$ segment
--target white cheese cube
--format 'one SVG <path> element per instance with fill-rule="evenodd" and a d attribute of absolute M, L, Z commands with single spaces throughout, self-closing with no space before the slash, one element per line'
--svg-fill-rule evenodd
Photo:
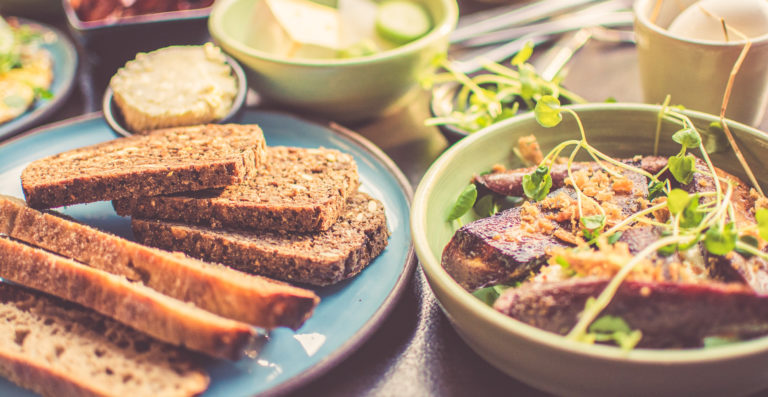
<path fill-rule="evenodd" d="M 258 32 L 252 39 L 250 44 L 262 51 L 291 58 L 334 58 L 342 47 L 340 43 L 340 17 L 336 9 L 307 0 L 260 0 L 254 8 L 255 20 L 254 32 Z"/>

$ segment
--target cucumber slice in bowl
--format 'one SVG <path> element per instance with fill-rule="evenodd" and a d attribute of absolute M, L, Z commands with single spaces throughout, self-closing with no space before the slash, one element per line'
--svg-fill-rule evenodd
<path fill-rule="evenodd" d="M 391 0 L 380 3 L 376 18 L 376 32 L 383 38 L 398 45 L 406 44 L 426 34 L 432 27 L 432 22 L 429 13 L 419 4 L 410 1 L 402 0 Z"/>

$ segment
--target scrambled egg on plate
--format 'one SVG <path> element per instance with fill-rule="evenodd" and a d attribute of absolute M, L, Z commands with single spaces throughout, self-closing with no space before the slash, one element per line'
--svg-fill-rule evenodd
<path fill-rule="evenodd" d="M 23 26 L 13 26 L 0 17 L 0 123 L 5 123 L 23 114 L 34 102 L 38 97 L 50 95 L 48 91 L 53 79 L 52 61 L 50 55 L 46 50 L 39 47 L 41 38 L 27 27 Z"/>

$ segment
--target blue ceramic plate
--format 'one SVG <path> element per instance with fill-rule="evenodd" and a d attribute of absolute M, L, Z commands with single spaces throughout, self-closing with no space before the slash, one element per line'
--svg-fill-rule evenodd
<path fill-rule="evenodd" d="M 53 80 L 50 91 L 54 97 L 47 100 L 37 100 L 25 113 L 14 119 L 0 125 L 0 140 L 17 133 L 38 123 L 60 107 L 71 92 L 77 67 L 77 54 L 71 41 L 59 30 L 47 25 L 21 18 L 17 18 L 22 25 L 29 25 L 33 30 L 41 33 L 44 39 L 43 47 L 51 54 L 53 65 Z"/>
<path fill-rule="evenodd" d="M 358 348 L 373 332 L 390 311 L 406 285 L 415 263 L 409 229 L 409 214 L 410 188 L 402 174 L 387 156 L 361 136 L 332 125 L 320 125 L 281 113 L 247 110 L 242 113 L 241 123 L 258 123 L 263 128 L 268 144 L 333 148 L 353 155 L 358 164 L 362 190 L 381 200 L 385 207 L 391 236 L 387 248 L 372 264 L 356 277 L 333 286 L 316 289 L 322 300 L 312 317 L 296 332 L 286 329 L 272 331 L 267 342 L 257 358 L 245 358 L 237 362 L 211 361 L 208 366 L 212 379 L 210 387 L 204 396 L 233 397 L 287 392 L 321 375 Z M 71 149 L 112 139 L 118 137 L 99 115 L 89 115 L 30 132 L 0 145 L 0 194 L 23 197 L 20 184 L 21 170 L 32 160 Z M 63 212 L 84 222 L 130 238 L 131 234 L 128 219 L 117 216 L 108 201 L 67 207 Z M 34 396 L 31 392 L 21 389 L 4 379 L 0 379 L 0 395 L 5 397 Z"/>

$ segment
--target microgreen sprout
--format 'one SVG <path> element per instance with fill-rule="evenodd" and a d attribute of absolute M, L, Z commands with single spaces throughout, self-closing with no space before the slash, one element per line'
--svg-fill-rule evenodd
<path fill-rule="evenodd" d="M 449 223 L 458 219 L 468 212 L 474 205 L 478 194 L 476 186 L 473 184 L 469 184 L 462 191 L 453 205 L 450 209 L 446 219 Z"/>
<path fill-rule="evenodd" d="M 532 44 L 530 42 L 511 59 L 510 67 L 490 61 L 484 64 L 485 72 L 471 77 L 458 70 L 454 64 L 445 59 L 440 59 L 437 65 L 447 71 L 423 80 L 427 85 L 454 82 L 460 85 L 454 101 L 454 110 L 447 116 L 427 119 L 425 123 L 429 125 L 453 125 L 470 133 L 515 115 L 522 109 L 531 109 L 544 96 L 549 95 L 573 103 L 586 103 L 584 99 L 560 86 L 559 79 L 547 80 L 541 77 L 532 65 L 527 62 L 534 50 Z"/>
<path fill-rule="evenodd" d="M 499 211 L 500 207 L 496 201 L 494 195 L 490 194 L 487 194 L 476 201 L 473 207 L 475 211 L 478 215 L 482 217 L 493 216 Z"/>
<path fill-rule="evenodd" d="M 525 195 L 535 201 L 539 201 L 545 198 L 549 192 L 552 185 L 552 179 L 550 174 L 550 170 L 546 165 L 541 165 L 535 169 L 532 173 L 523 176 L 522 184 Z"/>
<path fill-rule="evenodd" d="M 623 350 L 631 350 L 638 344 L 642 337 L 641 331 L 631 329 L 624 319 L 620 317 L 608 315 L 604 315 L 594 321 L 590 326 L 588 332 L 582 338 L 582 340 L 589 343 L 598 342 L 606 342 L 610 341 L 615 343 L 620 346 Z"/>
<path fill-rule="evenodd" d="M 612 341 L 627 349 L 633 348 L 641 338 L 640 331 L 632 331 L 623 319 L 606 315 L 600 316 L 615 296 L 620 286 L 637 265 L 650 259 L 655 254 L 666 256 L 690 250 L 699 244 L 711 255 L 723 256 L 735 252 L 747 257 L 756 256 L 768 261 L 768 254 L 761 249 L 756 235 L 768 242 L 768 209 L 760 208 L 755 211 L 756 225 L 737 221 L 736 210 L 731 199 L 734 194 L 734 182 L 718 175 L 709 155 L 718 145 L 711 139 L 706 144 L 699 131 L 680 106 L 670 106 L 670 97 L 666 98 L 658 115 L 654 149 L 657 155 L 663 124 L 673 124 L 678 129 L 670 138 L 681 146 L 679 152 L 668 158 L 666 166 L 653 175 L 641 169 L 610 158 L 588 143 L 580 117 L 572 109 L 561 107 L 557 95 L 543 95 L 537 98 L 534 111 L 536 119 L 543 127 L 553 127 L 561 123 L 565 112 L 574 116 L 581 138 L 561 142 L 549 152 L 532 172 L 523 178 L 524 193 L 531 200 L 544 200 L 552 186 L 551 169 L 564 150 L 572 148 L 566 164 L 568 181 L 575 192 L 578 209 L 578 220 L 582 234 L 589 244 L 617 243 L 625 229 L 637 223 L 648 224 L 660 229 L 661 237 L 638 252 L 613 275 L 599 295 L 588 300 L 576 323 L 566 336 L 568 339 L 586 342 Z M 621 170 L 637 173 L 648 178 L 648 205 L 629 216 L 612 224 L 607 223 L 606 214 L 599 202 L 583 193 L 574 177 L 573 162 L 582 149 L 608 174 L 619 178 Z M 764 197 L 762 191 L 725 123 L 724 115 L 734 78 L 751 44 L 748 38 L 743 37 L 747 42 L 732 71 L 723 101 L 719 122 L 708 125 L 710 136 L 725 135 L 755 190 Z M 703 181 L 711 181 L 712 191 L 694 193 L 672 188 L 674 181 L 687 186 L 698 176 Z M 567 275 L 574 275 L 575 271 L 563 257 L 555 257 L 555 261 Z M 523 65 L 529 54 L 523 53 L 512 64 Z M 660 179 L 667 171 L 672 175 L 673 181 Z M 668 216 L 655 217 L 657 211 L 668 211 Z M 585 209 L 585 202 L 591 203 L 589 214 Z M 697 151 L 699 161 L 688 151 Z"/>
<path fill-rule="evenodd" d="M 523 179 L 525 195 L 532 200 L 542 200 L 551 187 L 547 178 L 553 164 L 563 150 L 572 146 L 566 169 L 577 199 L 579 221 L 582 234 L 589 244 L 597 244 L 602 235 L 609 244 L 617 242 L 623 229 L 637 222 L 648 223 L 662 229 L 660 238 L 637 254 L 615 274 L 606 287 L 585 309 L 568 335 L 570 339 L 585 341 L 611 340 L 623 346 L 634 346 L 640 338 L 639 334 L 620 333 L 620 340 L 607 335 L 612 333 L 595 334 L 591 328 L 600 314 L 610 302 L 622 282 L 635 266 L 655 253 L 666 256 L 692 249 L 699 241 L 711 255 L 725 255 L 735 250 L 768 259 L 768 254 L 758 249 L 757 241 L 739 229 L 735 221 L 735 212 L 731 198 L 734 192 L 733 183 L 717 174 L 698 130 L 691 120 L 675 107 L 663 106 L 659 116 L 660 122 L 670 122 L 680 127 L 670 138 L 682 147 L 677 154 L 668 158 L 667 166 L 653 176 L 643 170 L 611 158 L 590 145 L 578 114 L 566 107 L 561 107 L 556 98 L 544 97 L 536 104 L 535 117 L 541 126 L 552 127 L 562 122 L 562 113 L 570 113 L 575 119 L 582 139 L 562 142 L 550 151 L 535 170 Z M 608 174 L 617 175 L 616 169 L 642 174 L 649 179 L 648 200 L 666 196 L 666 200 L 662 200 L 629 216 L 606 230 L 606 215 L 599 203 L 582 192 L 575 180 L 572 168 L 575 157 L 580 150 L 585 150 Z M 690 184 L 697 172 L 714 181 L 714 191 L 694 193 L 671 187 L 670 181 L 658 179 L 667 169 L 681 185 Z M 760 236 L 768 240 L 768 210 L 762 209 L 755 213 Z M 663 208 L 669 211 L 669 220 L 665 223 L 653 220 L 648 215 Z M 600 213 L 585 214 L 584 204 L 590 200 Z M 700 164 L 689 150 L 697 150 L 704 164 Z"/>
<path fill-rule="evenodd" d="M 493 306 L 494 303 L 505 290 L 510 288 L 514 288 L 514 285 L 497 284 L 495 285 L 478 289 L 471 293 L 476 297 L 489 306 Z"/>

